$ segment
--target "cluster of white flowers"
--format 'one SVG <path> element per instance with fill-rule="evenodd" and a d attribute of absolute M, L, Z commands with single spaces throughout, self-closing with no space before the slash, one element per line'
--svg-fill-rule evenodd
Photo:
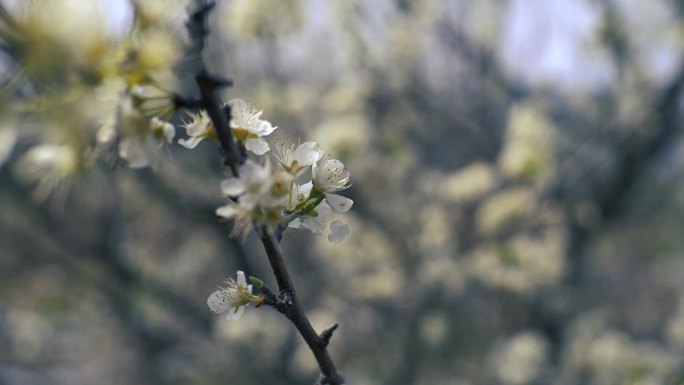
<path fill-rule="evenodd" d="M 269 157 L 270 147 L 264 137 L 269 135 L 277 128 L 261 118 L 262 112 L 251 108 L 242 100 L 238 99 L 227 102 L 231 109 L 230 125 L 233 136 L 240 147 L 250 151 L 254 155 L 238 168 L 238 176 L 226 179 L 221 184 L 221 192 L 231 201 L 215 210 L 218 216 L 235 221 L 232 235 L 245 234 L 254 226 L 266 225 L 272 227 L 306 228 L 315 234 L 322 234 L 335 211 L 341 213 L 347 212 L 353 204 L 352 200 L 336 193 L 351 186 L 349 172 L 341 161 L 328 158 L 316 142 L 281 144 L 272 152 L 273 158 Z M 227 318 L 233 320 L 240 317 L 249 303 L 262 303 L 263 298 L 251 294 L 252 286 L 246 284 L 244 273 L 238 270 L 237 281 L 228 279 L 226 288 L 220 288 L 212 293 L 207 300 L 209 308 L 216 313 L 227 312 Z M 193 148 L 204 139 L 216 137 L 210 118 L 204 110 L 192 115 L 192 120 L 185 124 L 188 140 L 182 139 L 178 142 L 187 148 Z M 335 245 L 350 236 L 350 227 L 336 219 L 330 225 L 329 241 Z"/>
<path fill-rule="evenodd" d="M 307 142 L 297 145 L 290 145 L 278 148 L 278 154 L 274 154 L 278 164 L 273 167 L 268 157 L 261 166 L 257 161 L 249 160 L 239 168 L 239 178 L 231 178 L 223 182 L 221 187 L 224 195 L 231 197 L 231 202 L 217 209 L 218 216 L 235 220 L 234 233 L 247 232 L 253 222 L 275 226 L 289 221 L 288 226 L 292 228 L 305 228 L 316 234 L 322 234 L 334 211 L 341 213 L 347 212 L 353 204 L 352 200 L 334 193 L 350 187 L 349 172 L 340 160 L 324 158 L 324 153 L 315 142 Z M 350 233 L 349 227 L 337 220 L 331 223 L 328 238 L 334 245 L 344 240 Z M 311 180 L 305 181 L 309 175 Z"/>
<path fill-rule="evenodd" d="M 242 99 L 234 99 L 227 103 L 231 110 L 230 126 L 233 137 L 239 146 L 251 152 L 256 159 L 248 159 L 238 169 L 239 177 L 228 178 L 220 186 L 224 196 L 230 197 L 231 201 L 215 210 L 218 216 L 235 221 L 232 235 L 247 233 L 254 223 L 275 226 L 287 224 L 291 228 L 306 228 L 316 234 L 323 232 L 334 211 L 341 213 L 347 212 L 354 203 L 351 199 L 334 194 L 351 186 L 349 172 L 341 161 L 328 158 L 315 142 L 277 146 L 273 159 L 268 156 L 271 148 L 265 138 L 278 128 L 262 118 L 262 111 L 253 109 Z M 189 139 L 180 139 L 178 143 L 189 149 L 195 148 L 202 140 L 217 137 L 206 110 L 191 115 L 192 120 L 184 124 Z M 335 244 L 344 240 L 350 233 L 349 227 L 337 219 L 331 223 L 328 239 Z"/>
<path fill-rule="evenodd" d="M 230 126 L 234 137 L 238 144 L 244 147 L 256 155 L 262 155 L 266 153 L 270 150 L 268 143 L 263 137 L 270 135 L 278 127 L 272 126 L 270 122 L 260 119 L 263 111 L 253 110 L 243 99 L 234 99 L 226 103 L 231 109 L 231 115 Z M 198 113 L 190 115 L 192 120 L 184 124 L 189 139 L 180 139 L 179 144 L 189 149 L 195 148 L 203 139 L 210 138 L 215 138 L 215 134 L 212 123 L 206 111 L 202 110 Z"/>

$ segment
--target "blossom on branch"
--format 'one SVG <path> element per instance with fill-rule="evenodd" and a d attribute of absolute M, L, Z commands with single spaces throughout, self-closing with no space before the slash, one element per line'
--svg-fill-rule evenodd
<path fill-rule="evenodd" d="M 299 218 L 295 218 L 288 226 L 292 228 L 304 228 L 308 229 L 313 233 L 318 235 L 322 234 L 328 221 L 329 221 L 332 215 L 332 209 L 324 199 L 313 200 L 309 207 L 314 206 L 308 209 L 305 204 L 310 201 L 313 184 L 309 182 L 303 185 L 296 185 L 293 191 L 290 206 L 303 214 Z"/>
<path fill-rule="evenodd" d="M 338 209 L 342 201 L 343 206 L 349 208 L 353 202 L 349 199 L 335 194 L 323 194 L 314 189 L 312 181 L 302 185 L 295 185 L 290 203 L 290 210 L 301 213 L 301 215 L 290 222 L 287 227 L 296 228 L 305 228 L 317 235 L 322 234 L 328 221 L 331 219 L 334 207 L 330 204 L 329 197 L 334 196 L 333 201 Z M 330 226 L 331 234 L 327 237 L 331 243 L 336 244 L 342 242 L 350 233 L 349 226 L 336 219 Z"/>
<path fill-rule="evenodd" d="M 292 228 L 305 228 L 318 235 L 322 234 L 335 211 L 341 213 L 347 212 L 353 204 L 353 200 L 334 193 L 347 188 L 351 185 L 349 172 L 340 160 L 324 158 L 325 153 L 316 142 L 308 141 L 297 145 L 293 144 L 277 146 L 273 154 L 277 162 L 274 167 L 267 156 L 263 165 L 249 158 L 238 169 L 238 177 L 229 178 L 221 183 L 222 194 L 231 198 L 230 202 L 215 211 L 221 217 L 234 220 L 232 235 L 247 234 L 253 225 L 284 226 Z M 241 99 L 235 99 L 226 103 L 231 109 L 231 129 L 238 144 L 258 155 L 266 154 L 271 149 L 262 137 L 271 133 L 276 129 L 268 122 L 260 119 L 262 112 L 253 110 Z M 208 116 L 195 115 L 195 120 L 186 126 L 189 134 L 199 140 L 208 136 L 211 124 Z M 329 237 L 332 243 L 339 243 L 349 235 L 350 231 L 348 226 L 336 220 Z M 309 182 L 302 183 L 305 175 L 310 175 Z M 310 167 L 312 173 L 306 174 Z"/>
<path fill-rule="evenodd" d="M 122 138 L 119 144 L 118 153 L 120 157 L 126 161 L 131 169 L 136 169 L 154 165 L 159 155 L 159 150 L 165 143 L 172 143 L 175 133 L 175 127 L 170 123 L 163 121 L 156 117 L 152 117 L 149 121 L 145 132 L 133 133 L 128 137 Z"/>
<path fill-rule="evenodd" d="M 270 135 L 277 127 L 273 126 L 270 122 L 260 119 L 263 111 L 252 109 L 243 99 L 233 99 L 226 103 L 231 109 L 231 115 L 230 126 L 236 140 L 248 150 L 257 155 L 262 155 L 270 151 L 269 145 L 263 137 Z"/>
<path fill-rule="evenodd" d="M 225 313 L 226 318 L 230 320 L 235 320 L 240 318 L 244 313 L 245 307 L 251 303 L 259 304 L 263 303 L 263 297 L 252 294 L 252 284 L 247 284 L 244 271 L 237 271 L 237 281 L 229 277 L 225 282 L 226 287 L 221 287 L 210 294 L 207 300 L 207 305 L 216 314 Z"/>
<path fill-rule="evenodd" d="M 342 213 L 347 212 L 354 203 L 351 199 L 332 193 L 346 189 L 351 186 L 349 171 L 345 168 L 343 163 L 336 159 L 325 159 L 320 164 L 314 163 L 312 168 L 313 180 L 313 184 L 316 190 L 324 194 L 326 199 L 334 211 Z"/>
<path fill-rule="evenodd" d="M 233 230 L 233 235 L 240 233 L 247 234 L 253 221 L 274 225 L 281 220 L 284 206 L 287 202 L 292 182 L 292 176 L 283 172 L 273 172 L 270 161 L 268 161 L 262 166 L 249 158 L 239 169 L 240 178 L 230 178 L 221 182 L 221 189 L 224 196 L 231 197 L 232 201 L 216 210 L 217 215 L 230 219 L 235 219 L 235 224 Z"/>
<path fill-rule="evenodd" d="M 300 144 L 297 148 L 293 145 L 277 147 L 274 154 L 284 169 L 288 172 L 296 176 L 300 175 L 305 171 L 307 167 L 311 166 L 320 160 L 324 154 L 317 143 L 311 141 Z"/>
<path fill-rule="evenodd" d="M 330 193 L 343 190 L 351 186 L 349 171 L 345 168 L 343 163 L 336 159 L 326 159 L 321 162 L 313 164 L 313 182 L 315 187 L 320 191 L 326 193 Z"/>
<path fill-rule="evenodd" d="M 180 139 L 177 143 L 189 149 L 194 149 L 204 138 L 213 138 L 215 134 L 214 135 L 213 125 L 206 111 L 202 110 L 198 113 L 194 114 L 190 114 L 192 121 L 184 123 L 183 127 L 184 127 L 189 138 L 187 139 Z"/>
<path fill-rule="evenodd" d="M 37 185 L 33 195 L 39 200 L 44 200 L 49 194 L 54 189 L 65 179 L 75 173 L 78 169 L 80 165 L 80 158 L 75 148 L 66 144 L 40 144 L 34 146 L 23 155 L 17 164 L 19 175 L 28 181 L 36 181 Z"/>

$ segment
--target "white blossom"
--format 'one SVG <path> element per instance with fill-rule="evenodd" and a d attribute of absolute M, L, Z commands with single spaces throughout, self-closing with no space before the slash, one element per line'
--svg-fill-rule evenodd
<path fill-rule="evenodd" d="M 221 182 L 221 187 L 222 193 L 226 196 L 239 197 L 239 201 L 243 204 L 253 207 L 257 205 L 264 206 L 269 206 L 284 205 L 286 201 L 286 194 L 281 193 L 277 195 L 273 194 L 273 189 L 277 179 L 273 173 L 270 161 L 267 160 L 263 166 L 248 158 L 243 165 L 239 167 L 239 178 L 230 178 Z"/>
<path fill-rule="evenodd" d="M 226 287 L 221 287 L 210 294 L 207 300 L 207 305 L 213 312 L 218 314 L 222 313 L 226 313 L 226 319 L 233 320 L 239 319 L 244 314 L 245 308 L 249 303 L 261 301 L 261 298 L 252 294 L 252 284 L 248 285 L 243 271 L 237 271 L 237 281 L 229 278 L 225 281 Z"/>
<path fill-rule="evenodd" d="M 40 144 L 31 148 L 22 156 L 17 165 L 20 176 L 28 180 L 39 182 L 34 193 L 37 199 L 42 200 L 46 198 L 63 180 L 76 172 L 79 165 L 79 157 L 75 149 L 69 145 L 47 144 Z"/>
<path fill-rule="evenodd" d="M 233 99 L 226 103 L 231 107 L 231 115 L 230 126 L 238 142 L 244 144 L 246 149 L 257 155 L 262 155 L 270 150 L 268 143 L 262 138 L 271 134 L 277 127 L 273 126 L 270 122 L 260 119 L 263 111 L 252 109 L 243 99 Z"/>
<path fill-rule="evenodd" d="M 163 121 L 154 116 L 148 123 L 149 132 L 141 134 L 135 133 L 129 137 L 123 138 L 119 144 L 118 153 L 121 158 L 125 160 L 131 169 L 138 169 L 157 164 L 159 160 L 159 149 L 166 143 L 171 143 L 175 135 L 175 127 L 170 123 Z M 106 131 L 101 130 L 99 139 L 106 139 Z"/>
<path fill-rule="evenodd" d="M 161 120 L 155 116 L 150 121 L 150 127 L 153 134 L 161 142 L 172 143 L 176 133 L 175 127 L 171 123 Z"/>
<path fill-rule="evenodd" d="M 317 191 L 324 193 L 327 201 L 333 210 L 342 213 L 349 211 L 353 204 L 351 199 L 333 193 L 347 188 L 351 185 L 349 172 L 341 161 L 334 159 L 326 159 L 321 162 L 314 163 L 312 170 L 313 185 Z"/>
<path fill-rule="evenodd" d="M 326 159 L 321 162 L 314 163 L 312 170 L 314 187 L 320 191 L 326 193 L 331 193 L 346 189 L 351 186 L 349 171 L 345 168 L 343 163 L 336 159 Z"/>
<path fill-rule="evenodd" d="M 284 169 L 294 175 L 298 175 L 305 171 L 307 167 L 311 166 L 317 162 L 323 157 L 324 153 L 316 142 L 309 141 L 301 144 L 296 147 L 293 145 L 279 147 L 275 155 Z"/>
<path fill-rule="evenodd" d="M 310 230 L 314 234 L 318 235 L 322 234 L 328 221 L 329 221 L 332 215 L 332 210 L 325 200 L 323 200 L 314 208 L 315 215 L 303 215 L 293 220 L 288 226 L 292 228 L 301 228 L 303 227 Z"/>
<path fill-rule="evenodd" d="M 221 182 L 221 188 L 223 195 L 231 197 L 235 200 L 217 209 L 216 214 L 222 217 L 235 220 L 233 234 L 248 232 L 253 220 L 263 223 L 275 224 L 281 220 L 282 210 L 286 204 L 292 183 L 292 176 L 283 172 L 273 173 L 269 160 L 262 166 L 249 158 L 239 169 L 240 178 L 230 178 Z"/>
<path fill-rule="evenodd" d="M 326 193 L 325 196 L 326 200 L 333 210 L 340 213 L 345 213 L 351 208 L 353 204 L 353 200 L 336 194 Z"/>
<path fill-rule="evenodd" d="M 290 222 L 288 226 L 292 228 L 304 228 L 308 229 L 313 233 L 318 235 L 322 234 L 328 221 L 329 221 L 332 215 L 332 210 L 329 204 L 324 199 L 313 209 L 313 213 L 309 214 L 304 214 Z M 295 185 L 291 196 L 290 207 L 294 208 L 303 203 L 306 202 L 309 198 L 313 185 L 311 181 L 302 185 Z"/>
<path fill-rule="evenodd" d="M 213 125 L 206 111 L 202 110 L 196 114 L 190 114 L 192 120 L 183 125 L 189 138 L 187 139 L 180 139 L 177 143 L 189 149 L 193 149 L 204 139 L 210 137 L 213 133 Z"/>

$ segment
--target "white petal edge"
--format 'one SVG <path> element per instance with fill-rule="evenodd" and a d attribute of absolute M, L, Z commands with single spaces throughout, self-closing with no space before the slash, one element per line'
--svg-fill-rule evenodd
<path fill-rule="evenodd" d="M 243 271 L 239 270 L 238 272 L 237 270 L 237 284 L 241 286 L 247 286 L 245 274 Z"/>
<path fill-rule="evenodd" d="M 231 178 L 221 182 L 221 190 L 224 195 L 229 196 L 237 196 L 245 192 L 246 188 L 245 184 L 242 180 L 235 178 Z"/>
<path fill-rule="evenodd" d="M 353 200 L 336 194 L 331 194 L 327 193 L 329 194 L 325 194 L 327 202 L 333 210 L 339 213 L 345 213 L 350 210 L 353 204 Z"/>
<path fill-rule="evenodd" d="M 258 139 L 251 138 L 246 141 L 245 145 L 246 149 L 257 155 L 262 155 L 266 153 L 270 150 L 269 144 L 265 140 L 260 138 Z"/>
<path fill-rule="evenodd" d="M 186 140 L 187 139 L 179 139 L 178 143 L 188 149 L 193 149 L 205 138 L 201 137 L 197 136 L 198 137 L 191 137 Z"/>
<path fill-rule="evenodd" d="M 317 218 L 311 217 L 306 217 L 302 218 L 302 223 L 304 227 L 308 229 L 314 234 L 318 235 L 322 234 L 322 233 L 325 228 L 325 222 L 320 222 Z"/>
<path fill-rule="evenodd" d="M 228 204 L 220 207 L 216 209 L 215 213 L 219 216 L 230 219 L 234 217 L 238 212 L 237 208 L 234 204 L 230 203 Z"/>
<path fill-rule="evenodd" d="M 345 240 L 349 236 L 351 232 L 350 227 L 346 224 L 338 220 L 334 220 L 330 225 L 330 232 L 328 236 L 328 240 L 335 245 Z"/>
<path fill-rule="evenodd" d="M 229 320 L 236 320 L 243 316 L 245 310 L 245 306 L 240 306 L 234 309 L 229 309 L 225 316 Z"/>
<path fill-rule="evenodd" d="M 218 314 L 225 312 L 231 308 L 230 304 L 222 300 L 221 301 L 220 290 L 216 290 L 210 294 L 207 300 L 207 304 L 211 311 Z"/>

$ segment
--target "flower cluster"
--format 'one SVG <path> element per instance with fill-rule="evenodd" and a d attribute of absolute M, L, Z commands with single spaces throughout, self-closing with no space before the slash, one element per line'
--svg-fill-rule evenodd
<path fill-rule="evenodd" d="M 229 203 L 217 209 L 218 215 L 235 221 L 233 234 L 248 232 L 253 222 L 270 226 L 287 225 L 292 228 L 305 228 L 316 234 L 322 234 L 334 211 L 341 213 L 347 212 L 353 204 L 352 200 L 335 193 L 351 186 L 349 172 L 339 160 L 326 158 L 324 153 L 315 142 L 307 142 L 297 145 L 285 145 L 277 148 L 274 155 L 278 163 L 273 167 L 270 158 L 265 159 L 263 166 L 250 158 L 239 169 L 239 177 L 227 179 L 222 184 L 221 188 L 224 195 L 232 198 Z M 330 225 L 329 241 L 336 244 L 344 240 L 350 233 L 349 227 L 338 220 Z"/>
<path fill-rule="evenodd" d="M 263 111 L 253 110 L 243 99 L 234 99 L 226 103 L 231 109 L 231 114 L 230 127 L 235 140 L 240 145 L 256 155 L 262 155 L 266 153 L 270 150 L 268 143 L 263 137 L 270 135 L 277 127 L 272 126 L 270 122 L 260 119 Z M 179 140 L 179 144 L 189 149 L 195 148 L 203 139 L 210 138 L 215 138 L 215 134 L 212 123 L 206 111 L 202 110 L 199 113 L 191 114 L 191 121 L 184 124 L 188 138 Z"/>
<path fill-rule="evenodd" d="M 243 99 L 233 99 L 226 103 L 231 113 L 230 126 L 233 137 L 239 147 L 252 153 L 253 158 L 248 158 L 238 169 L 238 177 L 229 178 L 221 183 L 222 195 L 230 198 L 229 202 L 216 210 L 217 215 L 235 221 L 231 235 L 247 234 L 254 224 L 308 229 L 315 234 L 322 234 L 335 211 L 343 214 L 351 208 L 353 201 L 336 193 L 351 186 L 349 172 L 341 161 L 328 158 L 315 142 L 281 144 L 271 153 L 273 157 L 269 157 L 270 146 L 265 138 L 278 128 L 262 118 L 263 112 L 252 108 Z M 217 139 L 213 123 L 205 110 L 190 114 L 190 121 L 183 123 L 188 139 L 180 139 L 178 143 L 191 150 L 205 139 Z M 331 223 L 328 239 L 334 244 L 341 242 L 351 233 L 349 227 L 337 219 Z"/>
<path fill-rule="evenodd" d="M 216 210 L 218 216 L 235 221 L 231 235 L 247 234 L 252 227 L 265 225 L 274 228 L 305 228 L 316 234 L 322 234 L 334 212 L 346 213 L 353 204 L 352 200 L 337 194 L 351 185 L 349 172 L 340 160 L 329 158 L 316 142 L 282 144 L 269 154 L 270 146 L 264 138 L 277 128 L 260 118 L 263 112 L 251 109 L 242 99 L 228 101 L 231 111 L 230 127 L 233 137 L 239 146 L 253 154 L 237 169 L 237 176 L 226 179 L 221 184 L 222 194 L 231 200 Z M 227 318 L 233 320 L 240 317 L 249 303 L 263 304 L 264 298 L 251 295 L 252 285 L 247 285 L 244 273 L 239 270 L 237 281 L 229 279 L 226 287 L 212 292 L 207 301 L 209 308 L 216 313 L 227 313 Z M 184 125 L 189 139 L 182 139 L 178 142 L 187 148 L 195 148 L 203 139 L 216 139 L 213 124 L 205 111 L 192 115 L 192 120 Z M 328 240 L 335 245 L 350 236 L 350 227 L 339 220 L 330 222 Z"/>

